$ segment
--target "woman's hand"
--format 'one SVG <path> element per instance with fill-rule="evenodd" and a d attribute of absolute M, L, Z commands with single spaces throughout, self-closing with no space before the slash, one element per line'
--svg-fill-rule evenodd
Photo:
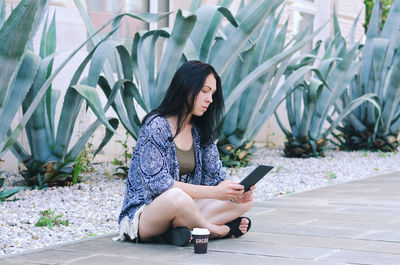
<path fill-rule="evenodd" d="M 256 185 L 253 185 L 248 191 L 233 197 L 236 202 L 241 203 L 246 203 L 251 201 L 254 200 L 254 190 L 256 187 Z"/>
<path fill-rule="evenodd" d="M 237 196 L 241 195 L 244 191 L 244 186 L 238 183 L 239 182 L 234 182 L 230 180 L 225 180 L 217 185 L 215 190 L 215 199 L 222 200 L 230 200 L 236 196 Z"/>

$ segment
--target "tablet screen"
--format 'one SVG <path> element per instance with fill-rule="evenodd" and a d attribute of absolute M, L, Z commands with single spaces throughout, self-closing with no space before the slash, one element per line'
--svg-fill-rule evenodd
<path fill-rule="evenodd" d="M 250 188 L 252 186 L 258 182 L 260 180 L 271 170 L 272 170 L 273 166 L 264 165 L 260 165 L 256 168 L 247 176 L 239 183 L 242 185 L 244 185 L 245 189 L 245 191 L 248 191 Z"/>

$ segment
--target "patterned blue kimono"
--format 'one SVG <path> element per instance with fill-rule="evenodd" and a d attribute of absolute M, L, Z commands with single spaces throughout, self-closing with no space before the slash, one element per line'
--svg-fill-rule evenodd
<path fill-rule="evenodd" d="M 141 206 L 149 204 L 158 196 L 172 187 L 175 180 L 179 180 L 179 165 L 171 130 L 168 122 L 166 118 L 162 116 L 153 116 L 148 118 L 141 128 L 135 149 L 133 154 L 126 184 L 126 190 L 122 208 L 118 221 L 119 224 L 123 218 L 127 216 L 132 220 L 136 212 Z M 216 146 L 213 142 L 205 146 L 201 146 L 200 141 L 200 133 L 199 129 L 193 124 L 192 129 L 193 142 L 195 155 L 195 172 L 190 176 L 185 176 L 188 183 L 200 185 L 208 185 L 212 186 L 216 185 L 222 181 L 227 177 L 220 161 L 218 151 Z"/>

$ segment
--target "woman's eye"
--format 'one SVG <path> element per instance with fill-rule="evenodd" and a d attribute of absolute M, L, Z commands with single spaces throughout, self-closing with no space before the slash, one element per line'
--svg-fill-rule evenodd
<path fill-rule="evenodd" d="M 212 91 L 212 93 L 213 95 L 217 92 L 215 91 L 213 91 L 212 90 L 213 89 L 206 87 L 203 89 L 202 90 L 203 93 L 207 93 L 211 92 Z"/>

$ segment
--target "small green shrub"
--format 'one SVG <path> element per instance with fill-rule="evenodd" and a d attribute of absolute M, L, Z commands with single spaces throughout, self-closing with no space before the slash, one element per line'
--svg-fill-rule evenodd
<path fill-rule="evenodd" d="M 95 172 L 95 168 L 93 166 L 92 162 L 94 151 L 94 147 L 92 143 L 88 142 L 84 147 L 80 153 L 80 154 L 77 159 L 82 165 L 82 172 L 86 173 L 91 172 Z"/>
<path fill-rule="evenodd" d="M 129 132 L 124 133 L 126 135 L 124 140 L 116 140 L 117 143 L 121 144 L 123 152 L 121 156 L 117 158 L 114 158 L 113 163 L 113 165 L 117 166 L 116 170 L 114 174 L 114 175 L 127 177 L 126 176 L 128 175 L 129 166 L 128 164 L 132 156 L 131 149 L 128 145 L 127 143 L 130 136 Z"/>
<path fill-rule="evenodd" d="M 103 163 L 101 163 L 99 164 L 102 169 L 103 169 L 105 176 L 109 179 L 110 179 L 114 176 L 112 170 L 113 172 L 113 169 L 109 169 L 107 165 L 106 167 Z"/>
<path fill-rule="evenodd" d="M 279 165 L 276 170 L 276 173 L 278 173 L 282 170 L 286 168 L 283 167 L 285 166 Z"/>
<path fill-rule="evenodd" d="M 381 20 L 379 24 L 380 26 L 380 30 L 382 30 L 386 20 L 389 13 L 390 8 L 393 2 L 393 0 L 380 0 L 381 18 Z M 374 2 L 374 0 L 364 0 L 365 10 L 365 21 L 364 26 L 366 32 L 367 30 L 370 18 L 372 13 Z"/>
<path fill-rule="evenodd" d="M 80 174 L 83 173 L 94 172 L 95 170 L 92 164 L 93 154 L 93 144 L 91 143 L 87 143 L 82 150 L 75 160 L 74 163 L 74 170 L 72 176 L 72 185 L 74 185 L 81 181 L 81 177 Z"/>
<path fill-rule="evenodd" d="M 40 212 L 42 216 L 40 218 L 36 223 L 35 226 L 40 227 L 46 226 L 51 229 L 55 226 L 64 225 L 64 226 L 68 226 L 69 224 L 69 220 L 64 220 L 60 219 L 64 216 L 62 214 L 58 215 L 56 215 L 54 210 L 52 210 L 49 208 L 48 210 L 42 211 Z"/>
<path fill-rule="evenodd" d="M 385 158 L 388 157 L 388 158 L 392 156 L 391 155 L 389 152 L 385 153 L 387 152 L 383 152 L 379 150 L 378 151 L 378 156 L 381 157 Z"/>
<path fill-rule="evenodd" d="M 247 143 L 246 143 L 239 147 L 236 147 L 230 144 L 221 144 L 219 145 L 217 144 L 220 155 L 220 159 L 224 167 L 237 168 L 241 167 L 245 167 L 249 165 L 252 158 L 252 155 L 255 150 L 253 146 L 254 142 L 252 141 Z"/>
<path fill-rule="evenodd" d="M 288 190 L 286 191 L 285 194 L 286 195 L 292 194 L 296 192 L 297 191 L 293 188 L 294 189 Z"/>
<path fill-rule="evenodd" d="M 337 177 L 337 176 L 334 172 L 330 171 L 326 172 L 326 174 L 329 178 L 329 180 L 336 179 Z"/>
<path fill-rule="evenodd" d="M 283 191 L 279 191 L 281 192 L 276 193 L 276 197 L 277 196 L 289 195 L 292 194 L 296 192 L 297 191 L 293 188 L 294 189 L 286 189 Z"/>

